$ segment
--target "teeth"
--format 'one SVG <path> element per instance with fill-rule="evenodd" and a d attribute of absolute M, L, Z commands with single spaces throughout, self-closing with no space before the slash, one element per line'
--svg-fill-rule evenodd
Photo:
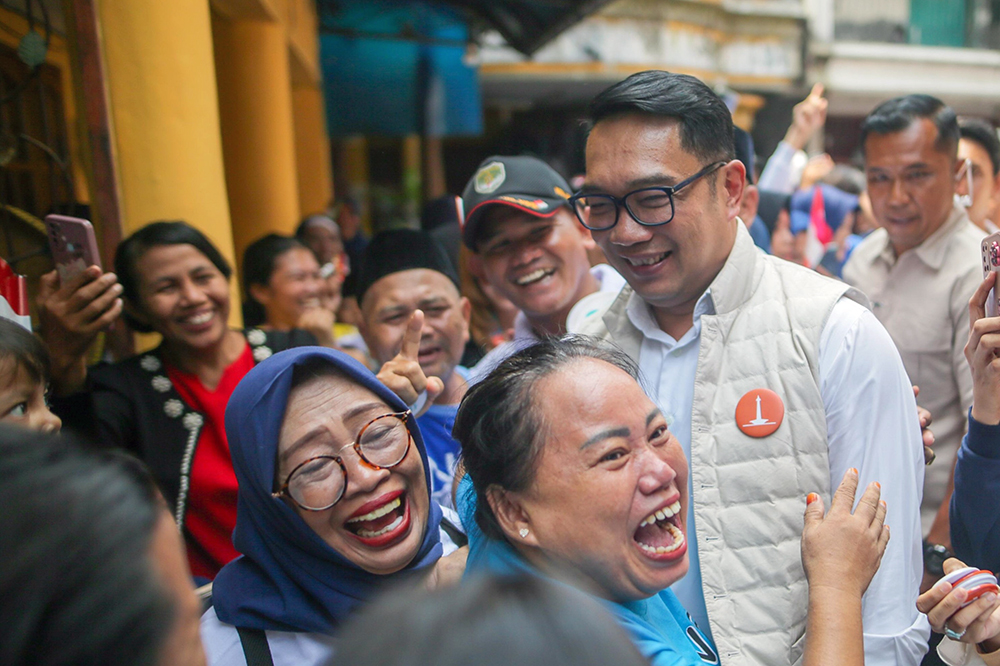
<path fill-rule="evenodd" d="M 661 261 L 668 255 L 665 253 L 660 255 L 646 259 L 628 259 L 630 264 L 636 266 L 645 266 L 652 265 Z"/>
<path fill-rule="evenodd" d="M 390 532 L 399 527 L 403 520 L 403 516 L 399 516 L 391 523 L 380 530 L 376 531 L 371 531 L 362 529 L 358 530 L 358 535 L 365 538 L 372 538 L 380 536 Z"/>
<path fill-rule="evenodd" d="M 540 268 L 516 280 L 516 284 L 523 286 L 541 279 L 550 273 L 550 269 L 544 269 Z"/>
<path fill-rule="evenodd" d="M 197 325 L 203 324 L 208 322 L 212 318 L 214 313 L 210 311 L 204 313 L 191 316 L 186 318 L 186 322 L 190 324 Z"/>
<path fill-rule="evenodd" d="M 658 521 L 662 521 L 671 518 L 680 511 L 680 504 L 679 500 L 672 504 L 656 511 L 648 516 L 640 523 L 640 527 L 652 524 Z"/>
<path fill-rule="evenodd" d="M 374 520 L 383 516 L 389 513 L 400 506 L 401 502 L 400 498 L 396 498 L 396 499 L 364 515 L 354 518 L 349 519 L 346 523 L 354 523 Z"/>
<path fill-rule="evenodd" d="M 652 554 L 663 554 L 673 552 L 682 546 L 685 542 L 685 537 L 681 530 L 671 524 L 667 524 L 666 527 L 671 533 L 674 540 L 672 545 L 668 547 L 654 547 L 638 541 L 640 547 L 646 552 Z"/>

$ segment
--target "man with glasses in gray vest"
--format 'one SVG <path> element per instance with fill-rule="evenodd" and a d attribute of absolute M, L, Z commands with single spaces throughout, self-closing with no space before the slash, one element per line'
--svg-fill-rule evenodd
<path fill-rule="evenodd" d="M 862 600 L 867 665 L 920 663 L 929 628 L 914 606 L 921 573 L 919 507 L 924 468 L 913 392 L 891 338 L 865 306 L 866 297 L 846 285 L 758 251 L 738 215 L 746 181 L 744 165 L 734 159 L 732 119 L 723 101 L 698 79 L 655 70 L 636 74 L 602 92 L 591 104 L 592 129 L 586 146 L 586 184 L 570 200 L 576 214 L 628 284 L 610 306 L 588 317 L 576 331 L 614 341 L 638 362 L 648 388 L 687 453 L 691 470 L 687 526 L 691 570 L 672 589 L 702 629 L 711 634 L 723 664 L 798 664 L 802 657 L 808 597 L 805 575 L 798 561 L 805 496 L 814 490 L 828 496 L 846 474 L 857 474 L 862 487 L 879 480 L 893 535 L 878 573 Z"/>

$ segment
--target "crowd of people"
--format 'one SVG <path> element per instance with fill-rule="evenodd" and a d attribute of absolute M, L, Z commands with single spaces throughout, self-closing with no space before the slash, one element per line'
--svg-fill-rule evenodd
<path fill-rule="evenodd" d="M 859 167 L 802 152 L 826 121 L 822 86 L 795 107 L 791 126 L 761 171 L 750 135 L 736 127 L 724 100 L 694 76 L 647 70 L 601 91 L 589 107 L 585 173 L 569 182 L 543 161 L 528 155 L 494 155 L 481 161 L 462 193 L 428 202 L 420 229 L 384 229 L 368 238 L 359 227 L 359 203 L 348 199 L 302 220 L 292 237 L 272 233 L 249 243 L 240 263 L 244 330 L 230 329 L 232 267 L 206 237 L 188 221 L 152 221 L 119 244 L 111 272 L 92 266 L 64 284 L 55 271 L 42 278 L 35 333 L 0 318 L 0 620 L 0 662 L 7 664 L 183 664 L 219 666 L 507 663 L 544 664 L 1000 664 L 1000 587 L 989 581 L 971 590 L 943 577 L 967 566 L 995 570 L 1000 561 L 1000 317 L 987 316 L 996 274 L 983 278 L 983 239 L 1000 225 L 1000 140 L 988 122 L 962 118 L 937 98 L 916 94 L 888 100 L 871 111 L 861 126 Z M 87 356 L 102 331 L 119 324 L 160 337 L 159 346 L 131 357 L 90 365 Z"/>

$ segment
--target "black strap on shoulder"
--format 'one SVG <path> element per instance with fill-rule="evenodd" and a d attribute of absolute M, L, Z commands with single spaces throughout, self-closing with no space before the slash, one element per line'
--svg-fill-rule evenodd
<path fill-rule="evenodd" d="M 248 666 L 273 666 L 273 661 L 266 636 L 264 630 L 236 627 L 240 639 L 246 660 Z"/>
<path fill-rule="evenodd" d="M 468 538 L 466 534 L 446 518 L 442 517 L 440 525 L 441 529 L 445 532 L 455 545 L 460 548 L 468 544 Z"/>

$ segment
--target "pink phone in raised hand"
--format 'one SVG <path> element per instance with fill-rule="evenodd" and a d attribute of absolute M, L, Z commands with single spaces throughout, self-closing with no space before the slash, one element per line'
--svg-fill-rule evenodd
<path fill-rule="evenodd" d="M 66 283 L 78 275 L 91 265 L 101 266 L 98 248 L 93 228 L 89 220 L 58 215 L 47 215 L 45 221 L 49 246 L 62 284 Z"/>
<path fill-rule="evenodd" d="M 982 250 L 983 274 L 984 278 L 991 272 L 1000 272 L 1000 232 L 996 232 L 983 239 L 981 245 Z M 996 317 L 1000 311 L 1000 301 L 997 300 L 1000 293 L 997 289 L 997 284 L 990 291 L 986 303 L 986 316 L 991 317 Z"/>

